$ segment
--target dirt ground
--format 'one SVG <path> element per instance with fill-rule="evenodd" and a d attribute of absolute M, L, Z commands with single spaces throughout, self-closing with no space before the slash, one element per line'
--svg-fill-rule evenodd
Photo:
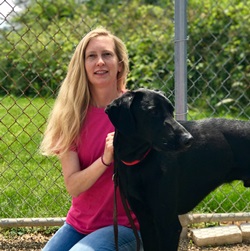
<path fill-rule="evenodd" d="M 17 235 L 19 234 L 13 235 L 8 235 L 4 234 L 4 235 L 0 233 L 0 251 L 4 250 L 17 251 L 27 251 L 40 250 L 51 237 L 51 235 L 46 235 L 42 233 L 32 233 Z M 218 251 L 245 251 L 250 250 L 250 244 L 244 243 L 236 245 L 221 246 L 211 247 L 198 247 L 193 244 L 191 240 L 184 240 L 186 241 L 181 241 L 179 251 L 213 251 L 211 250 Z"/>

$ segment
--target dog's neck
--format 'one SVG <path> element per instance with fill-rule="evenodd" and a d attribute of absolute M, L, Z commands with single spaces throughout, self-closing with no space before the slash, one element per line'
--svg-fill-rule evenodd
<path fill-rule="evenodd" d="M 121 160 L 122 163 L 128 166 L 133 166 L 139 164 L 141 162 L 147 157 L 151 150 L 151 148 L 149 148 L 145 154 L 141 157 L 132 161 L 128 162 L 124 160 Z"/>
<path fill-rule="evenodd" d="M 136 137 L 132 138 L 128 138 L 124 136 L 118 132 L 116 132 L 115 140 L 114 141 L 115 153 L 118 159 L 124 163 L 126 165 L 133 165 L 137 164 L 143 160 L 149 153 L 151 150 L 151 145 L 147 142 L 137 138 Z"/>

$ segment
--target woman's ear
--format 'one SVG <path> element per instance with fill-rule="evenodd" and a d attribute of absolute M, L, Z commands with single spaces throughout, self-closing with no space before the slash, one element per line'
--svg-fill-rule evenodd
<path fill-rule="evenodd" d="M 119 74 L 122 70 L 123 66 L 123 61 L 119 61 L 118 64 L 118 72 Z"/>

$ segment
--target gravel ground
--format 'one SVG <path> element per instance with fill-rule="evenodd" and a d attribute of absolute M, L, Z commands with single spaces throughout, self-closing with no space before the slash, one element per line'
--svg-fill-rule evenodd
<path fill-rule="evenodd" d="M 0 233 L 0 251 L 4 250 L 17 251 L 26 251 L 41 250 L 41 249 L 49 239 L 52 235 L 46 235 L 42 233 L 37 233 L 35 234 L 31 233 L 19 235 L 8 235 L 4 234 L 4 235 Z M 211 250 L 218 251 L 249 251 L 250 249 L 250 244 L 244 243 L 236 245 L 221 246 L 215 247 L 198 247 L 193 244 L 190 240 L 185 240 L 187 241 L 181 241 L 179 251 L 213 251 Z"/>

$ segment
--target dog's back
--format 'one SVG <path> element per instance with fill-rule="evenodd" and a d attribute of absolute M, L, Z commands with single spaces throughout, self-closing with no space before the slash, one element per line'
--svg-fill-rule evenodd
<path fill-rule="evenodd" d="M 192 146 L 184 152 L 177 153 L 180 170 L 180 195 L 179 214 L 186 213 L 191 210 L 209 193 L 221 184 L 230 182 L 234 180 L 242 180 L 247 187 L 250 180 L 250 156 L 249 152 L 250 148 L 250 122 L 233 120 L 219 119 L 204 119 L 206 120 L 181 122 L 182 125 L 193 135 L 194 139 Z"/>

